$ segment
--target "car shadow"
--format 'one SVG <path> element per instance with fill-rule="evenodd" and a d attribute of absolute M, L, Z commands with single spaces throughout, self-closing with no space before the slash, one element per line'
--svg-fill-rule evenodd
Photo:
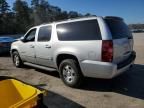
<path fill-rule="evenodd" d="M 78 89 L 89 91 L 94 91 L 109 92 L 113 92 L 137 98 L 142 99 L 144 100 L 144 65 L 136 64 L 130 69 L 130 70 L 123 74 L 115 78 L 111 79 L 105 79 L 89 78 L 85 78 L 85 79 L 82 86 L 79 88 Z M 59 73 L 57 72 L 52 72 L 39 69 L 34 69 L 37 71 L 43 73 L 47 75 L 54 76 L 54 77 L 59 78 Z M 26 69 L 32 68 L 30 67 L 26 67 Z"/>
<path fill-rule="evenodd" d="M 48 71 L 40 69 L 37 69 L 35 68 L 36 71 L 49 75 L 57 78 L 60 78 L 59 73 L 56 71 Z"/>
<path fill-rule="evenodd" d="M 27 70 L 32 69 L 33 69 L 38 72 L 48 75 L 58 78 L 60 78 L 58 71 L 49 71 L 41 69 L 34 67 L 29 66 L 27 65 L 23 65 L 22 68 L 23 69 Z"/>
<path fill-rule="evenodd" d="M 90 91 L 94 91 L 109 92 L 113 92 L 129 96 L 137 98 L 142 99 L 144 100 L 144 65 L 136 64 L 130 69 L 130 70 L 123 74 L 115 78 L 111 79 L 106 79 L 90 78 L 85 78 L 82 86 L 79 88 L 78 89 Z M 60 78 L 58 72 L 51 72 L 39 69 L 36 69 L 36 71 L 43 73 L 47 75 L 53 76 L 57 78 Z"/>
<path fill-rule="evenodd" d="M 91 78 L 86 78 L 84 82 L 84 83 L 80 89 L 84 90 L 93 91 L 111 92 L 114 92 L 125 95 L 137 98 L 142 99 L 144 100 L 144 65 L 135 64 L 130 70 L 123 74 L 115 78 L 107 80 Z"/>
<path fill-rule="evenodd" d="M 48 91 L 48 95 L 44 97 L 44 100 L 43 101 L 45 106 L 46 104 L 47 108 L 85 108 L 85 107 L 73 101 L 62 96 L 51 91 Z"/>

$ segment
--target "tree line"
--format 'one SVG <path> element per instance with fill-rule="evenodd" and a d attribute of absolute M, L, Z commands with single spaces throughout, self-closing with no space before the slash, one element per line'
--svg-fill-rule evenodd
<path fill-rule="evenodd" d="M 31 5 L 29 6 L 27 2 L 23 0 L 15 0 L 12 7 L 10 7 L 6 0 L 0 0 L 0 35 L 3 34 L 18 34 L 26 32 L 30 27 L 44 23 L 47 23 L 59 20 L 64 20 L 64 19 L 80 17 L 86 16 L 90 16 L 92 15 L 88 13 L 84 15 L 74 11 L 69 11 L 71 12 L 64 11 L 60 8 L 59 7 L 50 5 L 48 1 L 46 0 L 33 0 L 31 1 Z"/>
<path fill-rule="evenodd" d="M 144 24 L 129 24 L 129 28 L 132 30 L 144 30 Z"/>
<path fill-rule="evenodd" d="M 0 35 L 5 34 L 18 34 L 25 33 L 30 27 L 44 23 L 47 23 L 59 20 L 64 20 L 64 19 L 80 17 L 87 16 L 92 16 L 90 15 L 92 14 L 88 13 L 84 15 L 74 11 L 67 12 L 56 6 L 53 6 L 49 4 L 48 0 L 31 0 L 30 6 L 26 1 L 22 0 L 15 0 L 12 7 L 10 7 L 6 0 L 0 0 Z M 144 24 L 131 24 L 130 23 L 129 28 L 133 30 L 134 29 L 144 29 Z"/>

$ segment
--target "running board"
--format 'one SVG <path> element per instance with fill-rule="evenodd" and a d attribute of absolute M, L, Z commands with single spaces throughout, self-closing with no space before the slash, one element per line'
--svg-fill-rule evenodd
<path fill-rule="evenodd" d="M 42 66 L 30 63 L 26 62 L 24 62 L 24 65 L 26 65 L 37 68 L 49 71 L 58 71 L 54 68 L 53 68 Z"/>

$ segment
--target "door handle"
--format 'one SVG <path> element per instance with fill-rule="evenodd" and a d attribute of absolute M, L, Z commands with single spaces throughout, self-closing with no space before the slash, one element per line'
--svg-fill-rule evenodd
<path fill-rule="evenodd" d="M 45 48 L 51 48 L 51 46 L 49 45 L 45 45 Z"/>
<path fill-rule="evenodd" d="M 30 48 L 34 48 L 34 45 L 30 45 Z"/>

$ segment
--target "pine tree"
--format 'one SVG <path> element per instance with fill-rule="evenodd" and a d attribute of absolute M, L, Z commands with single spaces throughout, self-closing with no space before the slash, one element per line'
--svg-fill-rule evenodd
<path fill-rule="evenodd" d="M 16 24 L 18 28 L 18 32 L 24 32 L 28 29 L 30 25 L 30 20 L 31 22 L 30 17 L 30 10 L 28 6 L 27 2 L 20 0 L 16 0 L 14 4 L 13 11 L 14 9 L 15 15 Z"/>
<path fill-rule="evenodd" d="M 0 0 L 0 13 L 3 14 L 7 13 L 7 12 L 11 10 L 9 9 L 10 7 L 6 1 L 7 0 Z"/>
<path fill-rule="evenodd" d="M 31 5 L 33 10 L 34 24 L 37 25 L 43 23 L 49 22 L 51 17 L 49 14 L 50 12 L 49 3 L 45 0 L 32 0 L 31 3 Z"/>

